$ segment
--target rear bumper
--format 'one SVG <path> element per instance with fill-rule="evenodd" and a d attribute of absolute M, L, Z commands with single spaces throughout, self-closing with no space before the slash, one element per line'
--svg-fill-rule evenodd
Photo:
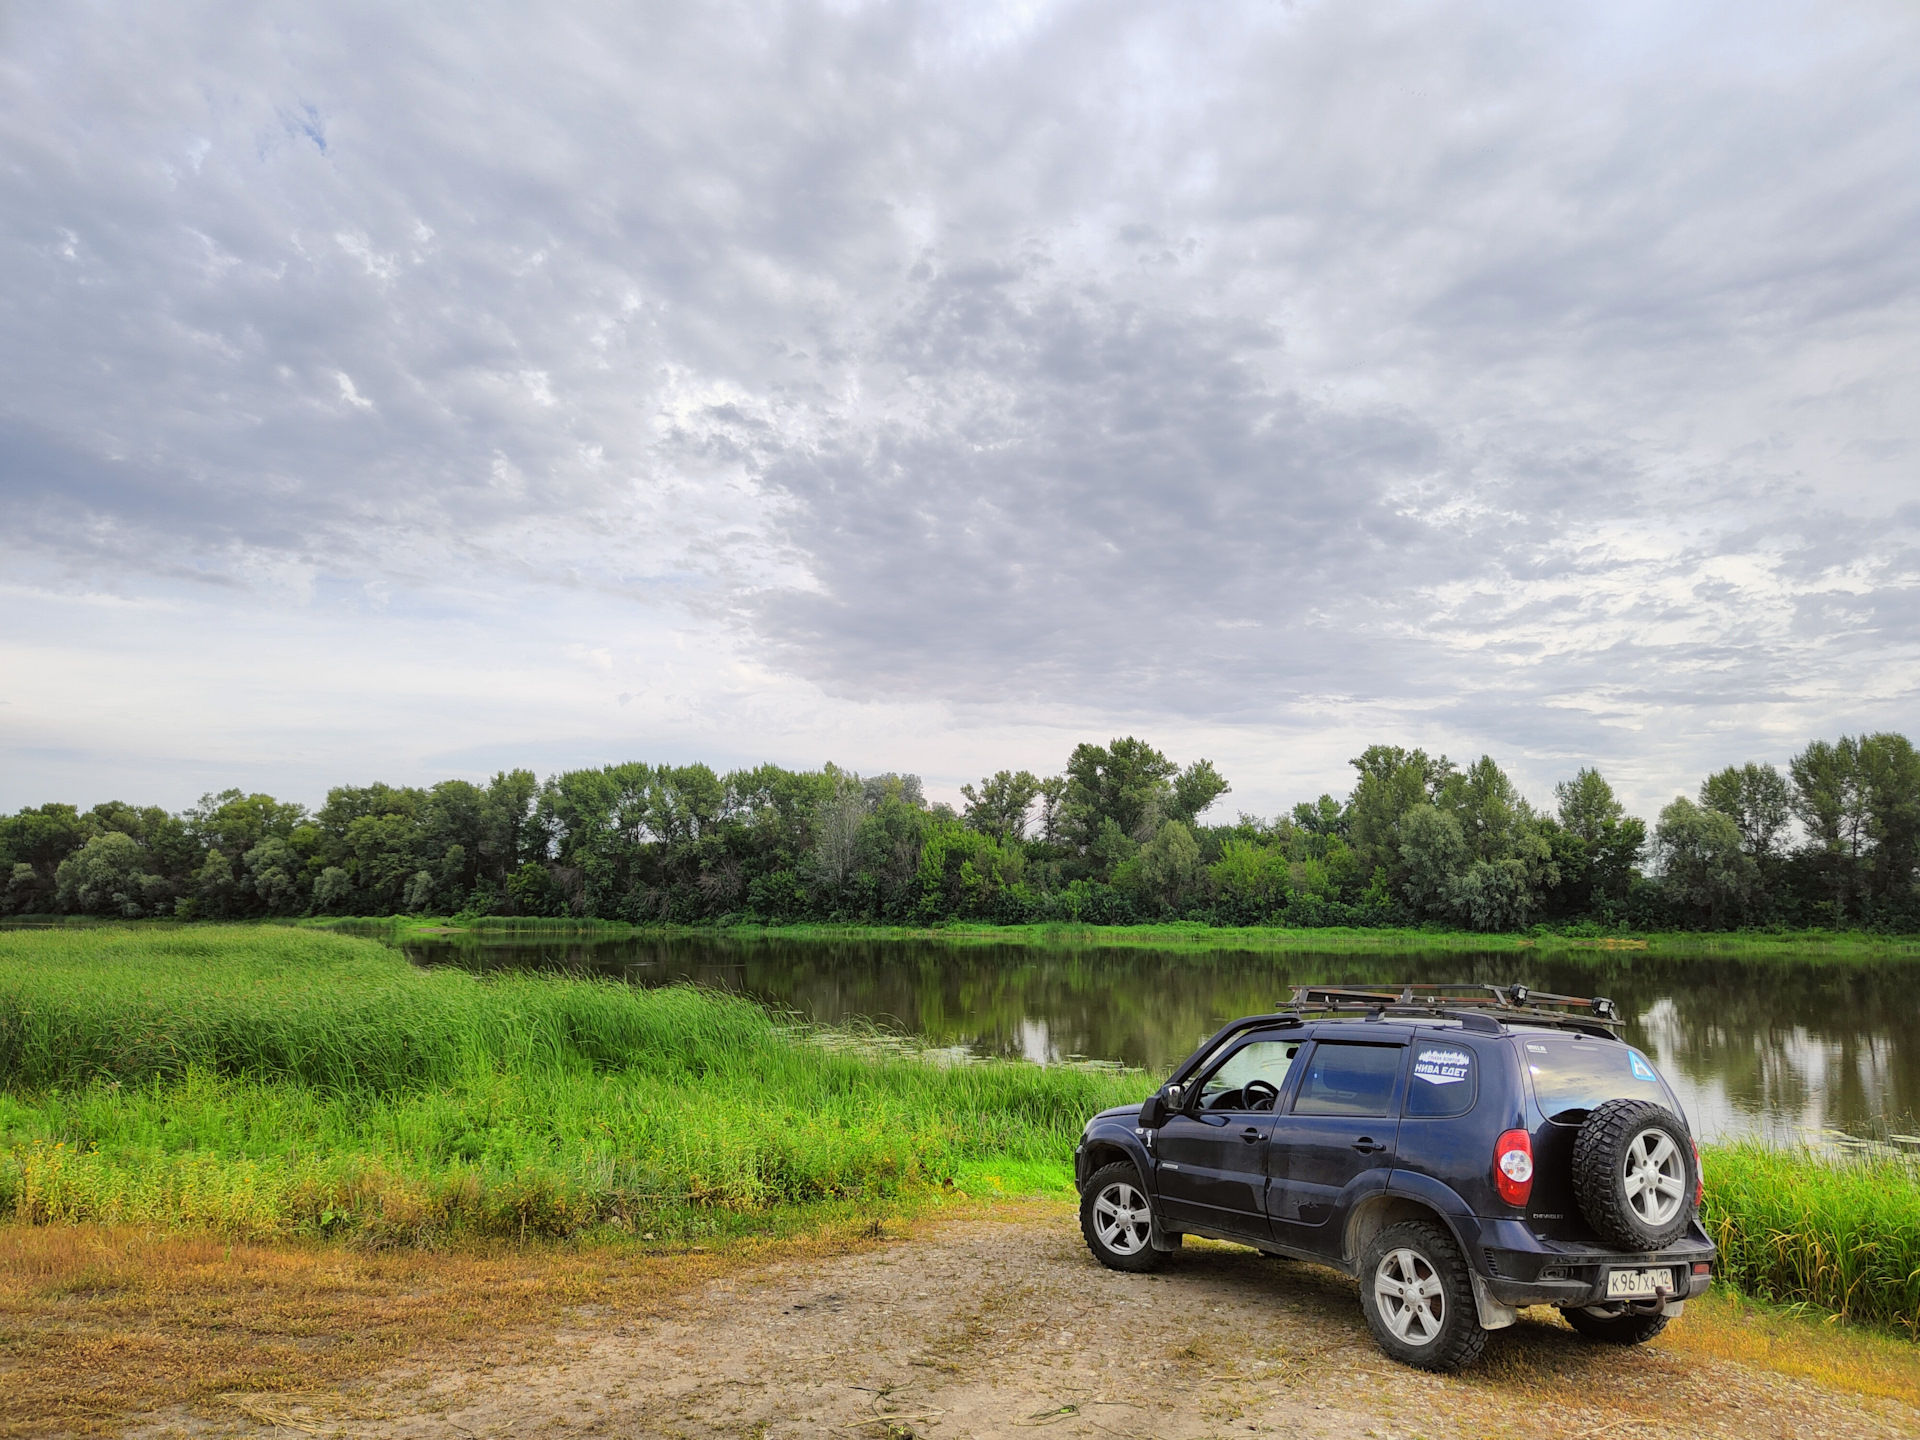
<path fill-rule="evenodd" d="M 1697 1298 L 1705 1293 L 1711 1284 L 1711 1273 L 1692 1274 L 1691 1262 L 1684 1264 L 1678 1261 L 1641 1261 L 1637 1259 L 1603 1266 L 1597 1278 L 1523 1281 L 1490 1277 L 1483 1283 L 1493 1298 L 1514 1309 L 1543 1304 L 1576 1308 L 1594 1305 L 1622 1303 L 1608 1297 L 1605 1275 L 1613 1269 L 1669 1268 L 1675 1271 L 1676 1288 L 1670 1295 L 1642 1299 L 1626 1303 L 1656 1309 L 1660 1304 Z"/>
<path fill-rule="evenodd" d="M 1544 1304 L 1569 1307 L 1619 1303 L 1607 1295 L 1607 1278 L 1613 1271 L 1671 1269 L 1674 1289 L 1663 1299 L 1669 1302 L 1697 1298 L 1708 1290 L 1717 1249 L 1695 1220 L 1680 1241 L 1654 1252 L 1626 1252 L 1594 1240 L 1555 1239 L 1540 1234 L 1527 1222 L 1516 1218 L 1454 1217 L 1470 1262 L 1488 1298 L 1515 1309 Z M 1648 1297 L 1632 1303 L 1657 1308 L 1658 1300 Z"/>
<path fill-rule="evenodd" d="M 1616 1303 L 1608 1294 L 1608 1275 L 1619 1270 L 1671 1270 L 1674 1288 L 1661 1299 L 1678 1302 L 1703 1295 L 1709 1287 L 1716 1248 L 1695 1223 L 1681 1242 L 1656 1252 L 1621 1252 L 1596 1244 L 1541 1239 L 1523 1225 L 1509 1221 L 1481 1222 L 1481 1241 L 1472 1257 L 1489 1295 L 1511 1308 L 1548 1304 L 1564 1307 Z M 1640 1303 L 1654 1303 L 1650 1297 Z"/>

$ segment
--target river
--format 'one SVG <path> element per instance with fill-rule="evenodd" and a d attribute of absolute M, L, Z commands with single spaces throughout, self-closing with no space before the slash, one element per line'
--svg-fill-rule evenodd
<path fill-rule="evenodd" d="M 1162 1075 L 1224 1020 L 1272 1008 L 1295 983 L 1524 982 L 1537 989 L 1614 998 L 1627 1020 L 1626 1037 L 1653 1058 L 1675 1087 L 1703 1139 L 1756 1136 L 1774 1143 L 1841 1143 L 1847 1135 L 1920 1151 L 1920 964 L 1914 960 L 1753 959 L 1622 951 L 1562 951 L 1543 954 L 1321 954 L 1061 945 L 1039 946 L 934 940 L 664 938 L 540 941 L 475 932 L 434 940 L 408 939 L 404 948 L 416 963 L 589 973 L 647 986 L 689 981 L 730 990 L 825 1025 L 870 1023 L 940 1049 L 1042 1063 L 1112 1062 Z"/>

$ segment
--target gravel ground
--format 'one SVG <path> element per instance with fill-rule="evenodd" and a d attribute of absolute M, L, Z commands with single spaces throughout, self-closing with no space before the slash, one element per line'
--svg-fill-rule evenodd
<path fill-rule="evenodd" d="M 1390 1364 L 1371 1345 L 1350 1281 L 1317 1267 L 1274 1261 L 1231 1246 L 1192 1245 L 1154 1276 L 1116 1275 L 1091 1262 L 1064 1206 L 930 1225 L 913 1239 L 822 1262 L 781 1262 L 704 1285 L 647 1318 L 585 1312 L 546 1345 L 410 1366 L 338 1395 L 235 1397 L 227 1420 L 176 1417 L 144 1428 L 146 1435 L 223 1432 L 382 1436 L 635 1435 L 686 1437 L 991 1437 L 1045 1430 L 1055 1437 L 1219 1437 L 1277 1432 L 1301 1437 L 1582 1436 L 1920 1436 L 1920 1413 L 1891 1401 L 1863 1400 L 1727 1361 L 1702 1361 L 1666 1344 L 1623 1350 L 1584 1343 L 1548 1310 L 1494 1336 L 1481 1363 L 1457 1377 L 1437 1377 Z"/>

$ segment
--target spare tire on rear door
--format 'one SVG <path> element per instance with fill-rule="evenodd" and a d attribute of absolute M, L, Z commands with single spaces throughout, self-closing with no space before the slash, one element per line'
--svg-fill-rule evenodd
<path fill-rule="evenodd" d="M 1647 1101 L 1614 1098 L 1593 1109 L 1574 1142 L 1572 1161 L 1574 1190 L 1582 1213 L 1603 1239 L 1631 1250 L 1655 1250 L 1667 1246 L 1684 1235 L 1692 1210 L 1697 1181 L 1693 1145 L 1685 1124 L 1671 1111 Z"/>

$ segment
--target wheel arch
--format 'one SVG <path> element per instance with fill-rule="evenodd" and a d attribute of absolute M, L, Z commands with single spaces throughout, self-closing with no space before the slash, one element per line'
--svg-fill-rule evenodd
<path fill-rule="evenodd" d="M 1438 1222 L 1455 1239 L 1472 1270 L 1472 1251 L 1457 1225 L 1438 1207 L 1424 1199 L 1400 1193 L 1385 1192 L 1374 1195 L 1356 1205 L 1349 1215 L 1343 1240 L 1343 1257 L 1349 1269 L 1357 1273 L 1361 1257 L 1367 1246 L 1380 1232 L 1392 1225 L 1411 1220 Z"/>
<path fill-rule="evenodd" d="M 1085 1172 L 1088 1177 L 1111 1164 L 1124 1161 L 1132 1165 L 1140 1179 L 1142 1190 L 1151 1193 L 1147 1181 L 1147 1170 L 1142 1156 L 1135 1147 L 1129 1146 L 1112 1137 L 1096 1135 L 1087 1141 L 1082 1152 L 1085 1157 Z"/>

